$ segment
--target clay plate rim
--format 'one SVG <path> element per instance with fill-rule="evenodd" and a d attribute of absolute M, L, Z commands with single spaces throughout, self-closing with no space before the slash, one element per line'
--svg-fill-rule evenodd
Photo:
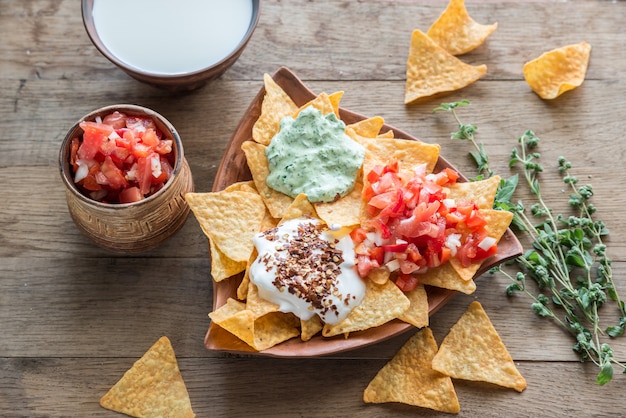
<path fill-rule="evenodd" d="M 252 354 L 275 357 L 311 357 L 334 354 L 368 346 L 391 338 L 406 332 L 415 327 L 398 320 L 394 320 L 381 326 L 363 331 L 350 333 L 349 339 L 341 335 L 329 338 L 317 335 L 307 342 L 303 342 L 298 338 L 293 338 L 264 351 L 256 351 L 233 335 L 212 323 L 205 337 L 205 347 L 209 350 L 221 351 L 239 354 Z M 212 190 L 219 191 L 236 182 L 252 179 L 241 145 L 243 142 L 252 138 L 252 128 L 261 113 L 261 106 L 265 91 L 263 86 L 243 116 L 228 145 L 217 171 Z M 299 106 L 305 104 L 316 96 L 295 74 L 285 67 L 281 67 L 271 75 L 275 81 L 292 99 Z M 509 228 L 500 241 L 498 254 L 485 261 L 474 277 L 476 278 L 498 264 L 518 256 L 522 253 L 522 246 Z M 213 281 L 213 311 L 223 305 L 229 297 L 236 296 L 236 291 L 243 274 L 218 282 Z M 456 291 L 427 286 L 429 305 L 429 315 L 433 315 L 455 295 Z M 340 107 L 340 117 L 347 124 L 354 123 L 367 117 Z M 407 133 L 392 126 L 385 124 L 382 131 L 393 130 L 395 137 L 410 140 L 418 140 Z M 440 156 L 434 171 L 449 167 L 454 168 L 450 163 Z M 467 182 L 466 177 L 461 174 L 461 178 Z"/>

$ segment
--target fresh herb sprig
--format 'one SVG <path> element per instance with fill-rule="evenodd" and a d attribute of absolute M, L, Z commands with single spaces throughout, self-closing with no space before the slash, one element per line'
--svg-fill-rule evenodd
<path fill-rule="evenodd" d="M 539 139 L 530 129 L 520 137 L 510 156 L 509 167 L 521 168 L 522 174 L 529 189 L 537 201 L 529 207 L 530 217 L 524 203 L 520 201 L 513 203 L 512 196 L 518 184 L 517 175 L 501 181 L 493 208 L 511 211 L 514 215 L 513 224 L 520 232 L 529 235 L 533 247 L 516 259 L 519 271 L 513 276 L 499 266 L 491 270 L 500 272 L 513 282 L 505 289 L 509 297 L 521 291 L 530 297 L 532 310 L 539 316 L 551 319 L 574 337 L 576 341 L 572 348 L 579 356 L 582 361 L 591 360 L 600 370 L 595 381 L 601 386 L 612 380 L 615 366 L 626 374 L 626 365 L 616 359 L 606 337 L 614 338 L 624 335 L 626 327 L 626 306 L 618 294 L 614 284 L 611 263 L 603 237 L 607 236 L 609 232 L 604 223 L 594 218 L 596 209 L 590 201 L 594 191 L 590 184 L 578 186 L 579 179 L 571 174 L 572 164 L 564 157 L 558 157 L 558 169 L 563 181 L 571 190 L 568 202 L 574 214 L 567 216 L 560 214 L 555 215 L 542 194 L 539 175 L 544 169 L 539 162 L 540 154 L 537 150 Z M 482 144 L 475 140 L 476 126 L 462 123 L 456 113 L 456 108 L 470 104 L 466 101 L 445 103 L 434 110 L 451 112 L 458 124 L 458 131 L 452 133 L 450 138 L 470 141 L 475 149 L 470 154 L 476 163 L 480 178 L 493 176 L 488 157 Z M 609 301 L 615 301 L 619 314 L 618 324 L 602 328 L 599 309 Z M 526 284 L 527 276 L 536 283 L 536 295 Z"/>

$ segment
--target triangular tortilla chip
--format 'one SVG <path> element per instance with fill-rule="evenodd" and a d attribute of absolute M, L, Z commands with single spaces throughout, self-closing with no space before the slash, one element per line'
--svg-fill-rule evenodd
<path fill-rule="evenodd" d="M 409 56 L 407 60 L 407 65 L 405 95 L 405 104 L 411 104 L 423 98 L 446 92 L 454 91 L 466 87 L 485 75 L 487 71 L 486 65 L 474 66 L 464 63 L 441 47 L 418 29 L 413 31 Z"/>
<path fill-rule="evenodd" d="M 264 74 L 265 95 L 263 99 L 261 114 L 255 123 L 252 130 L 252 137 L 254 141 L 264 145 L 268 145 L 273 137 L 280 129 L 280 120 L 285 116 L 292 115 L 299 108 L 277 83 L 273 79 L 269 74 Z"/>
<path fill-rule="evenodd" d="M 468 182 L 458 182 L 453 185 L 448 187 L 447 197 L 459 201 L 474 201 L 480 209 L 492 209 L 494 202 L 498 186 L 500 182 L 500 177 L 496 175 L 484 180 Z"/>
<path fill-rule="evenodd" d="M 465 0 L 450 0 L 449 4 L 436 21 L 431 26 L 426 34 L 435 42 L 451 54 L 456 55 L 464 54 L 480 46 L 497 28 L 497 23 L 489 25 L 482 25 L 473 20 L 468 13 L 465 4 Z"/>
<path fill-rule="evenodd" d="M 526 381 L 517 369 L 509 353 L 490 320 L 480 303 L 475 301 L 470 304 L 468 309 L 451 329 L 443 341 L 437 355 L 433 358 L 432 365 L 434 369 L 453 378 L 475 381 L 483 381 L 514 389 L 520 392 L 526 388 Z"/>
<path fill-rule="evenodd" d="M 410 305 L 408 309 L 397 318 L 418 328 L 422 328 L 429 325 L 429 307 L 427 294 L 425 290 L 424 285 L 420 283 L 415 289 L 404 293 L 410 301 Z"/>
<path fill-rule="evenodd" d="M 371 138 L 375 138 L 379 133 L 384 124 L 384 119 L 379 116 L 376 116 L 364 119 L 347 126 L 346 133 L 350 135 L 351 130 L 355 133 L 360 136 Z"/>
<path fill-rule="evenodd" d="M 209 239 L 210 252 L 211 256 L 211 274 L 214 280 L 218 282 L 235 275 L 245 270 L 247 263 L 240 261 L 235 261 L 229 258 L 215 245 L 213 241 Z"/>
<path fill-rule="evenodd" d="M 334 202 L 328 203 L 316 203 L 315 208 L 317 215 L 328 225 L 338 225 L 346 227 L 357 225 L 360 221 L 360 211 L 362 191 L 363 187 L 361 183 L 357 183 L 354 188 L 350 193 Z"/>
<path fill-rule="evenodd" d="M 460 407 L 457 396 L 450 378 L 432 369 L 431 362 L 437 351 L 437 345 L 430 328 L 424 328 L 411 337 L 394 356 L 377 374 L 364 391 L 363 400 L 367 403 L 399 402 L 449 413 L 459 413 Z"/>
<path fill-rule="evenodd" d="M 362 302 L 351 311 L 346 318 L 334 325 L 329 324 L 325 324 L 322 334 L 326 337 L 342 334 L 346 335 L 351 332 L 363 330 L 378 326 L 388 322 L 396 318 L 409 308 L 410 302 L 404 294 L 393 282 L 389 281 L 382 285 L 378 285 L 368 280 L 366 282 L 366 292 Z"/>
<path fill-rule="evenodd" d="M 247 262 L 253 248 L 252 238 L 258 231 L 266 212 L 265 206 L 261 197 L 258 193 L 238 190 L 207 193 L 185 193 L 185 199 L 205 234 L 225 256 L 236 262 Z"/>
<path fill-rule="evenodd" d="M 245 141 L 241 147 L 246 157 L 247 163 L 252 175 L 256 187 L 272 217 L 277 218 L 281 218 L 285 209 L 292 203 L 293 198 L 277 191 L 271 188 L 267 185 L 266 180 L 270 172 L 265 151 L 266 146 L 252 141 Z"/>
<path fill-rule="evenodd" d="M 158 416 L 181 417 L 196 417 L 192 410 L 188 392 L 179 369 L 174 351 L 168 338 L 164 336 L 159 339 L 122 377 L 100 400 L 100 405 L 104 408 L 136 417 L 153 417 Z"/>
<path fill-rule="evenodd" d="M 523 73 L 528 84 L 535 93 L 543 99 L 553 99 L 565 92 L 573 89 L 581 85 L 584 81 L 590 56 L 591 48 L 590 44 L 584 41 L 578 44 L 569 45 L 546 52 L 539 57 L 526 63 L 523 68 Z"/>
<path fill-rule="evenodd" d="M 470 294 L 474 293 L 476 289 L 476 283 L 472 280 L 466 280 L 462 279 L 452 266 L 450 262 L 448 262 L 436 268 L 427 270 L 425 273 L 419 275 L 419 283 L 436 287 L 459 291 L 466 294 Z"/>

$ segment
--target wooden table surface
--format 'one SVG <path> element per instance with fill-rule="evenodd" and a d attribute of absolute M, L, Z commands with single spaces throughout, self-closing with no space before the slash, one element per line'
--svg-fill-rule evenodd
<path fill-rule="evenodd" d="M 468 144 L 450 141 L 449 135 L 456 127 L 451 115 L 431 112 L 439 103 L 468 99 L 472 105 L 459 111 L 463 120 L 477 125 L 495 171 L 509 176 L 508 155 L 522 132 L 532 128 L 541 139 L 544 192 L 558 210 L 565 210 L 565 192 L 553 164 L 560 154 L 569 157 L 578 176 L 593 183 L 598 214 L 611 230 L 609 248 L 619 289 L 626 294 L 626 229 L 623 178 L 625 166 L 624 117 L 626 113 L 626 1 L 466 1 L 471 16 L 480 23 L 498 22 L 498 29 L 483 46 L 461 58 L 467 63 L 488 65 L 488 75 L 463 90 L 413 106 L 403 105 L 406 61 L 411 30 L 427 30 L 447 4 L 444 0 L 354 1 L 264 0 L 259 25 L 242 57 L 221 78 L 192 94 L 174 96 L 131 79 L 96 51 L 82 25 L 78 0 L 0 0 L 0 406 L 0 416 L 116 417 L 115 413 L 99 407 L 98 400 L 162 334 L 171 338 L 194 410 L 199 417 L 438 416 L 434 411 L 397 404 L 363 404 L 362 395 L 366 385 L 413 332 L 365 349 L 324 358 L 280 359 L 229 355 L 205 350 L 203 343 L 213 299 L 207 241 L 193 215 L 175 236 L 155 250 L 134 256 L 114 255 L 96 247 L 77 230 L 68 213 L 57 162 L 60 143 L 70 125 L 93 108 L 116 103 L 134 103 L 153 108 L 174 123 L 181 134 L 197 191 L 210 191 L 223 152 L 243 113 L 262 85 L 262 74 L 286 65 L 316 92 L 345 90 L 342 106 L 366 115 L 381 115 L 387 122 L 429 142 L 442 143 L 442 154 L 463 172 L 474 174 Z M 572 339 L 553 324 L 534 316 L 525 297 L 506 298 L 504 277 L 486 275 L 478 279 L 478 290 L 472 295 L 459 295 L 431 318 L 431 328 L 439 343 L 472 300 L 480 300 L 529 385 L 523 394 L 483 384 L 454 382 L 464 416 L 626 416 L 625 375 L 619 374 L 605 387 L 595 385 L 596 367 L 580 363 L 571 349 Z M 593 47 L 585 84 L 553 101 L 543 101 L 530 90 L 522 75 L 522 65 L 549 49 L 586 40 Z M 625 337 L 612 343 L 618 360 L 626 361 Z"/>

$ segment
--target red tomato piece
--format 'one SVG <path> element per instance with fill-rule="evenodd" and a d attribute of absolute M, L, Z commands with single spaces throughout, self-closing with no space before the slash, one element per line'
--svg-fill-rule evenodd
<path fill-rule="evenodd" d="M 418 284 L 418 279 L 413 275 L 400 273 L 395 282 L 399 289 L 404 292 L 408 292 L 414 290 Z"/>
<path fill-rule="evenodd" d="M 119 197 L 120 203 L 130 203 L 138 201 L 143 199 L 143 196 L 140 191 L 138 187 L 133 186 L 120 191 Z"/>

